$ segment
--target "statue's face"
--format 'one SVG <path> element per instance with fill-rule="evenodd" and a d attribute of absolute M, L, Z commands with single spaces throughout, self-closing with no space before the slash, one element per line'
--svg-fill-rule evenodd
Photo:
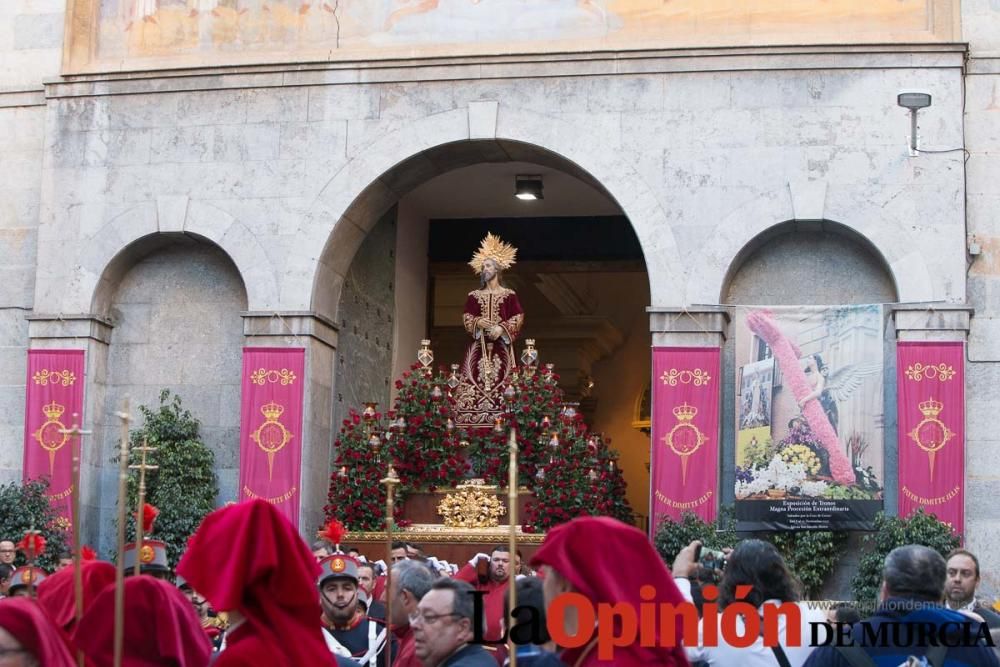
<path fill-rule="evenodd" d="M 496 262 L 492 259 L 486 259 L 483 263 L 482 278 L 483 276 L 484 281 L 489 281 L 497 275 L 498 269 Z"/>

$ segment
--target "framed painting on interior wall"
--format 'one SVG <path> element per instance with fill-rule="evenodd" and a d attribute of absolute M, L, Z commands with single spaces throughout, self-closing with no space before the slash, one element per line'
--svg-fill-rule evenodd
<path fill-rule="evenodd" d="M 799 44 L 952 42 L 958 39 L 958 3 L 954 0 L 840 0 L 836 3 L 807 0 L 797 4 L 793 15 L 783 0 L 756 0 L 750 9 L 729 0 L 539 0 L 530 2 L 507 0 L 68 0 L 63 74 L 254 64 L 351 61 L 631 50 L 714 46 Z"/>

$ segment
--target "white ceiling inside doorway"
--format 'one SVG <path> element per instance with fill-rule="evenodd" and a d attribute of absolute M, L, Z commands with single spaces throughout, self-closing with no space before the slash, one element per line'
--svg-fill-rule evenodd
<path fill-rule="evenodd" d="M 406 206 L 420 217 L 437 218 L 594 216 L 623 214 L 620 207 L 602 192 L 567 173 L 535 164 L 520 162 L 503 162 L 499 163 L 482 163 L 457 169 L 433 178 L 415 189 L 402 199 Z M 514 197 L 515 176 L 520 174 L 541 174 L 544 182 L 544 200 L 522 201 Z"/>

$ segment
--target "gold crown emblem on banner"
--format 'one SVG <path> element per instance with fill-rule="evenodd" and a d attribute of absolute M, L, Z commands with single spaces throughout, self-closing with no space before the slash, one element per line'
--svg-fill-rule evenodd
<path fill-rule="evenodd" d="M 273 402 L 270 402 L 261 407 L 261 411 L 267 421 L 275 421 L 283 414 L 284 410 L 283 406 Z"/>
<path fill-rule="evenodd" d="M 672 412 L 679 422 L 691 422 L 698 412 L 697 408 L 686 403 L 681 405 L 674 408 Z"/>
<path fill-rule="evenodd" d="M 918 408 L 925 417 L 933 418 L 940 414 L 944 407 L 944 404 L 932 398 L 918 404 Z"/>
<path fill-rule="evenodd" d="M 53 401 L 49 404 L 43 406 L 43 412 L 48 418 L 48 419 L 53 421 L 58 420 L 65 411 L 65 407 Z"/>

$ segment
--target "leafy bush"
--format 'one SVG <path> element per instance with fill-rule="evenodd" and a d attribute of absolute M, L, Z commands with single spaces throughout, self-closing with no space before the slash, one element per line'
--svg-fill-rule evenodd
<path fill-rule="evenodd" d="M 684 512 L 679 523 L 665 518 L 657 527 L 654 536 L 654 545 L 666 564 L 670 566 L 680 551 L 694 540 L 700 540 L 704 547 L 717 550 L 727 547 L 734 547 L 737 541 L 734 514 L 730 508 L 722 508 L 715 523 L 706 522 L 692 512 Z"/>
<path fill-rule="evenodd" d="M 44 480 L 36 480 L 24 484 L 13 482 L 0 486 L 0 540 L 9 540 L 17 544 L 24 536 L 25 532 L 31 529 L 40 530 L 47 543 L 45 552 L 38 560 L 37 564 L 50 571 L 54 568 L 58 561 L 59 553 L 67 548 L 67 524 L 51 507 L 49 499 L 46 494 L 48 482 Z M 18 552 L 15 563 L 20 566 L 26 564 L 23 554 Z"/>
<path fill-rule="evenodd" d="M 771 542 L 780 552 L 791 570 L 800 580 L 807 596 L 816 595 L 840 557 L 847 538 L 847 532 L 775 532 L 756 533 L 754 537 Z M 661 556 L 668 565 L 672 564 L 678 552 L 693 541 L 698 539 L 707 548 L 719 550 L 725 547 L 735 547 L 740 539 L 735 531 L 735 518 L 731 508 L 721 508 L 717 521 L 713 523 L 705 522 L 693 513 L 684 513 L 679 522 L 665 520 L 660 523 L 654 536 L 654 543 Z"/>
<path fill-rule="evenodd" d="M 825 531 L 803 531 L 799 532 L 772 532 L 761 535 L 761 539 L 766 539 L 776 546 L 789 567 L 801 582 L 806 598 L 814 597 L 818 595 L 825 581 L 842 555 L 843 549 L 848 535 L 846 531 L 829 532 Z"/>
<path fill-rule="evenodd" d="M 205 515 L 213 511 L 219 491 L 217 477 L 214 471 L 214 453 L 200 440 L 200 423 L 188 410 L 183 409 L 180 397 L 162 389 L 159 408 L 154 410 L 146 406 L 138 407 L 144 419 L 144 426 L 130 434 L 131 447 L 139 447 L 145 442 L 157 451 L 149 453 L 147 463 L 159 467 L 146 473 L 146 500 L 160 511 L 150 538 L 167 542 L 169 563 L 175 564 L 185 549 L 189 537 L 198 527 Z M 135 540 L 134 510 L 137 501 L 139 480 L 138 470 L 130 470 L 128 493 L 129 518 L 125 529 L 129 540 Z M 130 455 L 130 463 L 135 464 L 139 461 L 139 451 Z"/>
<path fill-rule="evenodd" d="M 953 533 L 948 525 L 938 520 L 934 515 L 925 513 L 922 508 L 908 518 L 888 517 L 881 513 L 876 518 L 873 533 L 864 537 L 864 544 L 866 551 L 860 560 L 857 573 L 852 581 L 852 589 L 856 600 L 860 602 L 869 602 L 877 600 L 882 577 L 882 572 L 884 561 L 889 552 L 898 547 L 910 544 L 919 544 L 933 549 L 944 555 L 960 545 L 960 538 Z"/>

